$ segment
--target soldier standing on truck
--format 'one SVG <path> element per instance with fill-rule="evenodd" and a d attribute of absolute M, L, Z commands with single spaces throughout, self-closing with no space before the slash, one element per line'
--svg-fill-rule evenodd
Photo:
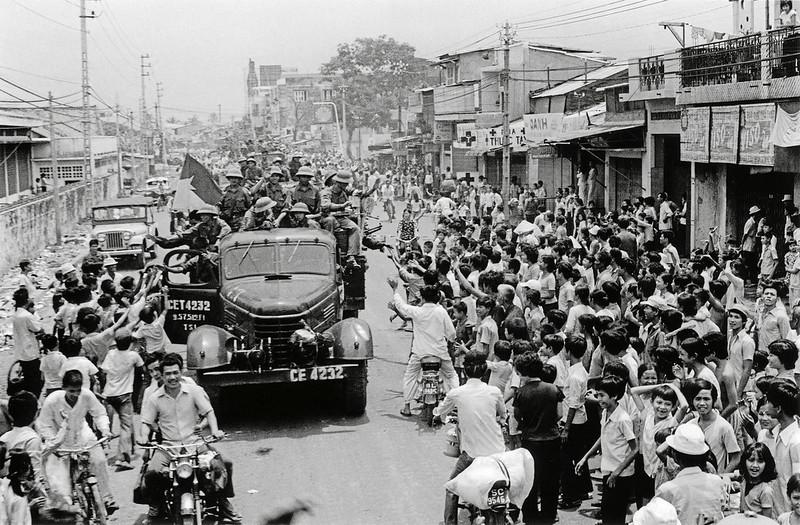
<path fill-rule="evenodd" d="M 288 195 L 280 182 L 284 174 L 279 167 L 273 166 L 270 170 L 269 179 L 263 178 L 259 182 L 253 189 L 253 196 L 256 198 L 263 197 L 267 197 L 275 201 L 279 211 L 288 204 Z"/>
<path fill-rule="evenodd" d="M 360 255 L 361 245 L 361 230 L 349 217 L 352 211 L 352 205 L 349 199 L 355 192 L 352 188 L 347 188 L 353 182 L 353 173 L 348 170 L 342 170 L 333 175 L 333 183 L 324 193 L 322 197 L 322 210 L 330 214 L 323 219 L 322 226 L 333 233 L 337 228 L 346 232 L 348 236 L 347 243 L 347 265 L 353 267 L 360 267 L 355 257 Z"/>
<path fill-rule="evenodd" d="M 247 159 L 247 163 L 246 161 L 247 168 L 244 174 L 244 176 L 248 185 L 255 184 L 263 178 L 263 170 L 257 165 L 257 161 L 255 157 L 251 155 Z"/>
<path fill-rule="evenodd" d="M 319 214 L 321 206 L 321 195 L 319 190 L 312 186 L 310 182 L 315 173 L 310 166 L 302 166 L 296 174 L 298 180 L 298 184 L 294 190 L 292 197 L 292 203 L 304 203 L 311 214 Z"/>
<path fill-rule="evenodd" d="M 251 202 L 250 194 L 242 186 L 243 176 L 237 171 L 229 171 L 226 176 L 230 182 L 218 204 L 220 217 L 230 226 L 232 230 L 238 230 L 245 213 L 250 208 Z"/>

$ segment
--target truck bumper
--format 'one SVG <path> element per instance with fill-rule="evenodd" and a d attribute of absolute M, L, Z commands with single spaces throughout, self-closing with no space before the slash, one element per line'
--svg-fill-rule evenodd
<path fill-rule="evenodd" d="M 357 375 L 367 361 L 360 362 L 341 363 L 308 367 L 288 368 L 278 368 L 259 372 L 246 370 L 219 370 L 204 372 L 198 372 L 197 378 L 201 386 L 214 386 L 219 387 L 276 383 L 296 383 L 327 382 L 341 380 Z"/>

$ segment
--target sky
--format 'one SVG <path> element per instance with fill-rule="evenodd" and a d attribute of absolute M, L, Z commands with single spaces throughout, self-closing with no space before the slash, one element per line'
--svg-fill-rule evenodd
<path fill-rule="evenodd" d="M 732 18 L 730 0 L 401 0 L 86 0 L 87 10 L 96 16 L 87 20 L 90 83 L 95 93 L 106 103 L 137 112 L 141 94 L 140 55 L 150 55 L 144 94 L 149 107 L 155 102 L 156 81 L 162 83 L 164 115 L 185 119 L 197 114 L 202 120 L 220 107 L 225 120 L 242 115 L 245 105 L 245 77 L 249 57 L 259 64 L 280 64 L 313 73 L 336 53 L 336 44 L 385 34 L 415 46 L 418 56 L 430 59 L 473 43 L 499 44 L 498 29 L 506 20 L 516 27 L 517 39 L 592 49 L 623 60 L 678 48 L 676 40 L 658 22 L 680 21 L 721 32 L 731 32 Z M 0 0 L 0 18 L 5 22 L 0 37 L 0 91 L 0 100 L 14 100 L 13 95 L 36 103 L 50 91 L 64 103 L 80 104 L 81 69 L 79 0 Z M 756 29 L 763 29 L 763 0 L 756 1 Z M 34 93 L 23 92 L 5 81 L 10 81 Z"/>

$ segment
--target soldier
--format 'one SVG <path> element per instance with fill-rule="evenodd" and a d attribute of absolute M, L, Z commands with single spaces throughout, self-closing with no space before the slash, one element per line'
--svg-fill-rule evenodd
<path fill-rule="evenodd" d="M 302 166 L 298 171 L 296 175 L 298 180 L 298 184 L 292 195 L 292 202 L 297 203 L 301 202 L 305 204 L 312 214 L 319 214 L 321 205 L 321 196 L 319 190 L 312 186 L 310 182 L 314 174 L 313 169 L 308 166 Z"/>
<path fill-rule="evenodd" d="M 273 221 L 274 217 L 272 211 L 277 203 L 272 199 L 268 197 L 260 197 L 249 211 L 245 214 L 241 230 L 243 231 L 254 230 L 268 230 L 274 227 Z"/>
<path fill-rule="evenodd" d="M 289 196 L 284 189 L 280 181 L 283 175 L 282 171 L 276 167 L 270 169 L 269 179 L 266 183 L 264 177 L 254 188 L 254 195 L 260 197 L 268 197 L 275 201 L 278 211 L 288 206 Z"/>
<path fill-rule="evenodd" d="M 228 223 L 232 230 L 238 230 L 241 225 L 242 218 L 251 205 L 251 198 L 249 193 L 241 186 L 243 179 L 242 175 L 238 172 L 234 171 L 229 171 L 226 176 L 230 182 L 218 205 L 220 217 Z"/>
<path fill-rule="evenodd" d="M 278 218 L 278 226 L 282 228 L 298 228 L 302 227 L 309 228 L 318 228 L 319 224 L 308 218 L 309 210 L 308 206 L 302 202 L 296 202 L 288 212 L 283 212 Z"/>
<path fill-rule="evenodd" d="M 247 165 L 247 159 L 243 157 L 238 160 L 238 165 L 241 173 L 243 177 L 245 177 L 247 173 L 248 166 Z"/>
<path fill-rule="evenodd" d="M 197 237 L 203 237 L 207 240 L 209 245 L 214 245 L 219 238 L 223 237 L 231 232 L 230 226 L 218 217 L 218 212 L 214 206 L 206 205 L 196 210 L 196 214 L 199 218 L 199 222 L 190 228 L 178 235 L 170 238 L 165 238 L 149 235 L 147 237 L 163 248 L 174 248 L 182 245 L 193 246 L 193 240 Z"/>
<path fill-rule="evenodd" d="M 247 168 L 244 174 L 244 177 L 248 185 L 255 184 L 263 178 L 263 171 L 258 165 L 255 156 L 250 155 L 247 159 Z"/>
<path fill-rule="evenodd" d="M 348 170 L 342 170 L 332 175 L 332 183 L 322 196 L 322 210 L 330 214 L 323 219 L 322 226 L 333 233 L 337 228 L 346 231 L 348 235 L 347 258 L 347 265 L 354 267 L 359 267 L 356 256 L 360 255 L 361 243 L 361 234 L 359 226 L 351 220 L 349 216 L 352 211 L 352 206 L 348 197 L 355 192 L 348 187 L 353 179 L 353 174 Z"/>

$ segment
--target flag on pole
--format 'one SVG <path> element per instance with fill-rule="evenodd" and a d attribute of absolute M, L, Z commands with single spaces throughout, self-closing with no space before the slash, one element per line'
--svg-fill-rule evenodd
<path fill-rule="evenodd" d="M 222 192 L 209 171 L 198 161 L 187 153 L 184 161 L 173 201 L 172 208 L 179 211 L 191 211 L 205 205 L 216 205 L 221 198 Z"/>

